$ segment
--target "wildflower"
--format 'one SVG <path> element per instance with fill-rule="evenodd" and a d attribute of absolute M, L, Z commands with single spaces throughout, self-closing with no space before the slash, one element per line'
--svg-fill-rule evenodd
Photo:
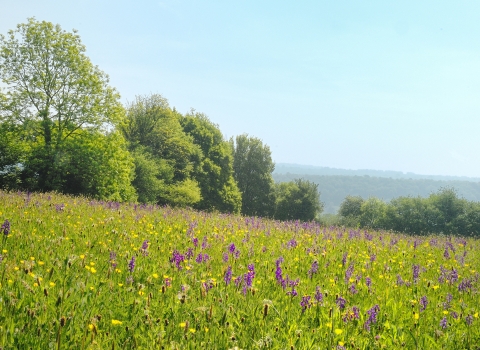
<path fill-rule="evenodd" d="M 5 236 L 8 236 L 10 232 L 10 223 L 8 219 L 6 219 L 0 228 L 0 233 L 2 233 L 2 231 Z"/>
<path fill-rule="evenodd" d="M 342 265 L 345 266 L 347 260 L 347 256 L 348 256 L 347 252 L 345 252 L 342 257 Z"/>
<path fill-rule="evenodd" d="M 469 315 L 466 316 L 465 320 L 467 325 L 470 326 L 473 322 L 473 316 L 469 314 Z"/>
<path fill-rule="evenodd" d="M 458 291 L 463 292 L 464 292 L 472 288 L 472 281 L 469 279 L 463 279 L 459 285 L 458 286 Z"/>
<path fill-rule="evenodd" d="M 351 263 L 347 269 L 345 273 L 345 282 L 347 285 L 350 279 L 353 274 L 354 270 L 354 265 Z"/>
<path fill-rule="evenodd" d="M 305 295 L 304 297 L 303 295 L 301 302 L 300 301 L 300 305 L 302 308 L 302 313 L 305 312 L 306 309 L 311 307 L 311 303 L 310 302 L 311 296 L 307 295 Z"/>
<path fill-rule="evenodd" d="M 228 249 L 231 254 L 233 254 L 236 250 L 235 244 L 233 243 L 230 244 Z"/>
<path fill-rule="evenodd" d="M 447 319 L 445 316 L 440 322 L 440 326 L 442 329 L 446 329 L 448 325 Z"/>
<path fill-rule="evenodd" d="M 308 272 L 309 277 L 312 279 L 314 274 L 317 273 L 318 269 L 318 261 L 314 261 L 311 266 L 310 270 Z"/>
<path fill-rule="evenodd" d="M 116 253 L 113 251 L 111 251 L 110 254 L 110 260 L 112 268 L 115 269 L 117 265 L 116 260 Z"/>
<path fill-rule="evenodd" d="M 446 309 L 450 308 L 450 304 L 453 298 L 453 297 L 449 292 L 446 297 L 446 302 L 443 303 L 444 310 L 445 309 Z"/>
<path fill-rule="evenodd" d="M 146 256 L 148 255 L 148 251 L 147 250 L 149 245 L 149 241 L 148 240 L 144 240 L 142 244 L 141 249 L 142 255 Z"/>
<path fill-rule="evenodd" d="M 227 271 L 225 273 L 224 280 L 226 284 L 226 285 L 230 284 L 232 277 L 232 270 L 231 266 L 228 266 Z"/>
<path fill-rule="evenodd" d="M 420 312 L 424 311 L 426 308 L 428 304 L 428 301 L 426 296 L 422 296 L 424 297 L 421 297 L 419 304 L 420 304 Z"/>
<path fill-rule="evenodd" d="M 367 313 L 369 317 L 366 322 L 365 321 L 364 328 L 368 331 L 370 331 L 370 325 L 377 322 L 377 315 L 380 310 L 380 308 L 378 304 L 377 304 L 367 311 Z"/>
<path fill-rule="evenodd" d="M 316 303 L 323 304 L 323 293 L 321 293 L 320 288 L 319 286 L 316 287 L 316 291 L 314 297 L 314 299 L 318 302 Z"/>
<path fill-rule="evenodd" d="M 134 273 L 133 272 L 135 268 L 135 258 L 133 255 L 132 257 L 128 264 L 128 269 L 130 273 Z"/>
<path fill-rule="evenodd" d="M 234 255 L 235 259 L 238 259 L 240 256 L 240 252 L 237 248 L 237 250 L 235 250 Z"/>
<path fill-rule="evenodd" d="M 412 267 L 413 273 L 413 279 L 414 283 L 417 283 L 418 282 L 420 269 L 419 265 L 413 265 L 413 269 Z"/>
<path fill-rule="evenodd" d="M 281 266 L 280 266 L 283 261 L 283 259 L 281 256 L 276 262 L 276 268 L 275 277 L 278 283 L 282 285 L 283 287 L 283 272 Z"/>
<path fill-rule="evenodd" d="M 336 302 L 336 303 L 340 310 L 343 310 L 344 309 L 346 304 L 346 300 L 345 299 L 341 297 L 337 297 Z"/>
<path fill-rule="evenodd" d="M 458 319 L 459 316 L 457 312 L 453 311 L 449 314 L 453 317 L 451 318 Z"/>
<path fill-rule="evenodd" d="M 366 278 L 365 282 L 368 288 L 370 288 L 372 281 L 370 277 L 366 277 Z"/>
<path fill-rule="evenodd" d="M 294 289 L 296 288 L 292 287 L 292 290 L 286 293 L 286 294 L 291 296 L 292 298 L 298 295 L 298 292 Z"/>
<path fill-rule="evenodd" d="M 353 294 L 357 294 L 358 292 L 356 288 L 355 284 L 352 284 L 349 288 L 350 293 Z"/>
<path fill-rule="evenodd" d="M 443 255 L 445 259 L 450 259 L 450 255 L 448 249 L 448 247 L 446 247 L 444 253 L 444 255 Z"/>
<path fill-rule="evenodd" d="M 178 250 L 174 250 L 172 254 L 172 259 L 171 257 L 170 262 L 175 263 L 176 267 L 180 270 L 182 269 L 181 262 L 183 262 L 185 260 L 185 256 L 181 254 L 180 253 Z"/>
<path fill-rule="evenodd" d="M 223 262 L 228 262 L 229 257 L 228 253 L 223 253 L 223 257 L 222 258 Z"/>
<path fill-rule="evenodd" d="M 297 241 L 295 239 L 291 239 L 291 240 L 287 242 L 287 248 L 295 248 L 297 245 Z"/>
<path fill-rule="evenodd" d="M 255 270 L 253 262 L 252 264 L 248 264 L 247 268 L 249 272 L 251 272 L 253 277 L 255 277 Z"/>
<path fill-rule="evenodd" d="M 112 319 L 111 321 L 112 325 L 120 325 L 124 322 L 118 320 Z"/>
<path fill-rule="evenodd" d="M 400 286 L 404 284 L 405 283 L 400 274 L 397 274 L 397 283 L 396 281 L 397 286 Z"/>

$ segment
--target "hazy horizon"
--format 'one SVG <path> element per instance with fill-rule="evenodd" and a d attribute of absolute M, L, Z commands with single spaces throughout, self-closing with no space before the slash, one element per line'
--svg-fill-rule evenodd
<path fill-rule="evenodd" d="M 31 17 L 59 24 L 66 31 L 77 29 L 91 61 L 110 76 L 111 85 L 121 93 L 123 102 L 133 101 L 136 95 L 160 93 L 170 101 L 171 106 L 184 113 L 193 108 L 208 115 L 220 128 L 227 138 L 244 133 L 261 138 L 271 148 L 273 160 L 278 163 L 294 163 L 345 169 L 370 169 L 430 175 L 480 177 L 480 139 L 476 133 L 480 128 L 480 22 L 477 15 L 480 11 L 480 2 L 439 3 L 434 1 L 389 3 L 383 1 L 359 2 L 306 1 L 293 3 L 265 2 L 165 1 L 146 1 L 140 4 L 127 1 L 51 0 L 36 2 L 25 0 L 0 0 L 0 33 L 4 35 Z"/>

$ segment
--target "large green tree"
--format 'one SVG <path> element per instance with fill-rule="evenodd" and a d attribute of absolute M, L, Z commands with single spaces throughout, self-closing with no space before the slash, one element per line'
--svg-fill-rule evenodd
<path fill-rule="evenodd" d="M 217 210 L 223 212 L 239 212 L 241 207 L 241 194 L 233 175 L 233 159 L 232 150 L 229 142 L 225 140 L 217 125 L 211 122 L 206 115 L 192 111 L 184 116 L 179 115 L 181 124 L 185 132 L 192 137 L 194 141 L 200 148 L 202 152 L 202 157 L 200 165 L 193 173 L 194 178 L 199 182 L 202 198 L 200 202 L 195 207 L 202 210 Z"/>
<path fill-rule="evenodd" d="M 233 162 L 234 176 L 242 195 L 242 214 L 247 215 L 268 217 L 273 214 L 275 201 L 274 192 L 274 183 L 272 175 L 275 166 L 272 160 L 270 148 L 258 138 L 242 134 L 231 140 L 233 151 Z"/>
<path fill-rule="evenodd" d="M 318 185 L 307 180 L 299 179 L 295 179 L 294 181 L 279 183 L 275 185 L 276 206 L 274 216 L 275 219 L 284 220 L 294 220 L 311 221 L 316 219 L 323 209 L 323 204 L 320 200 L 320 194 L 318 191 Z"/>
<path fill-rule="evenodd" d="M 201 154 L 200 147 L 194 143 L 193 138 L 184 132 L 179 120 L 181 116 L 170 108 L 166 99 L 157 94 L 143 96 L 137 96 L 135 101 L 127 106 L 126 119 L 121 123 L 120 128 L 128 141 L 130 150 L 134 156 L 135 166 L 135 177 L 133 184 L 136 189 L 141 202 L 149 202 L 179 206 L 192 205 L 200 201 L 201 197 L 199 185 L 192 177 L 194 170 L 200 166 Z"/>
<path fill-rule="evenodd" d="M 109 133 L 123 116 L 123 108 L 119 101 L 119 95 L 108 83 L 108 76 L 92 63 L 85 54 L 85 48 L 76 32 L 67 32 L 49 22 L 41 22 L 31 18 L 27 23 L 19 24 L 16 29 L 8 32 L 7 36 L 0 35 L 0 79 L 5 87 L 0 93 L 0 123 L 8 126 L 3 129 L 15 129 L 15 137 L 29 144 L 28 154 L 17 155 L 15 162 L 21 159 L 24 169 L 34 170 L 24 184 L 33 190 L 56 190 L 68 193 L 65 163 L 68 141 L 94 134 L 98 141 Z M 114 193 L 107 194 L 99 190 L 92 190 L 94 196 L 108 197 Z M 121 168 L 117 171 L 127 171 L 118 178 L 130 176 L 131 169 Z M 131 193 L 130 188 L 124 188 L 121 193 Z M 128 196 L 122 199 L 132 199 Z"/>

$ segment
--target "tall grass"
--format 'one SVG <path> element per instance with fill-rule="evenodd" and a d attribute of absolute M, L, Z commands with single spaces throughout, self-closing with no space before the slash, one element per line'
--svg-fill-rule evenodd
<path fill-rule="evenodd" d="M 357 231 L 334 227 L 326 228 L 314 223 L 282 222 L 152 206 L 99 202 L 53 194 L 0 193 L 0 224 L 4 224 L 1 234 L 0 346 L 4 348 L 65 349 L 160 349 L 264 349 L 372 349 L 376 348 L 441 349 L 475 349 L 480 342 L 479 299 L 479 240 L 448 237 L 413 237 L 382 232 Z"/>

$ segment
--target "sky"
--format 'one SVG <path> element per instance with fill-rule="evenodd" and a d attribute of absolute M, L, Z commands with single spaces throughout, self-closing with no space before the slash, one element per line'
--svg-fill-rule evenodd
<path fill-rule="evenodd" d="M 137 95 L 160 94 L 169 100 L 170 106 L 185 114 L 192 108 L 205 114 L 218 125 L 226 138 L 245 133 L 262 139 L 270 148 L 275 162 L 353 169 L 392 170 L 422 174 L 480 177 L 480 5 L 480 1 L 368 1 L 364 0 L 314 1 L 236 1 L 184 0 L 180 1 L 70 0 L 0 0 L 0 33 L 5 34 L 30 17 L 59 24 L 66 31 L 77 30 L 92 62 L 109 75 L 111 85 L 119 91 L 124 103 L 131 103 Z"/>

